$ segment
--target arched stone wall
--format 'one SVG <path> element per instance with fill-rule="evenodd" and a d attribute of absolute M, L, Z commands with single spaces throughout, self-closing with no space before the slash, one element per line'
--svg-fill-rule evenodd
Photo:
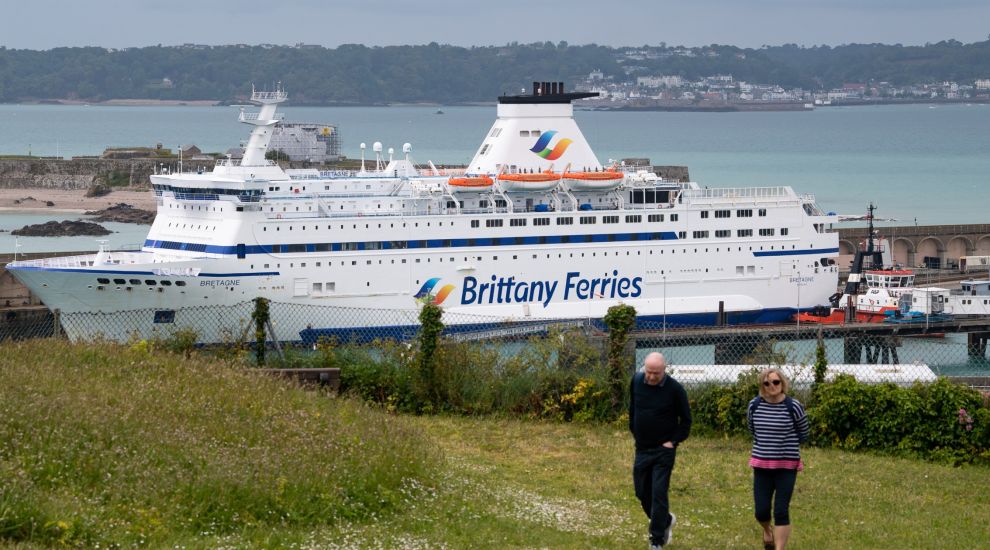
<path fill-rule="evenodd" d="M 856 247 L 854 243 L 848 240 L 840 239 L 839 242 L 839 256 L 836 261 L 838 266 L 841 268 L 846 268 L 850 266 L 855 256 Z"/>
<path fill-rule="evenodd" d="M 916 258 L 916 264 L 919 265 L 923 262 L 924 257 L 934 257 L 943 258 L 945 251 L 944 245 L 941 240 L 935 237 L 928 237 L 921 240 L 917 245 Z"/>
<path fill-rule="evenodd" d="M 925 261 L 925 257 L 928 256 L 941 259 L 945 259 L 945 244 L 937 237 L 926 237 L 918 243 L 918 251 L 915 253 L 914 258 L 918 265 Z"/>
<path fill-rule="evenodd" d="M 904 266 L 909 266 L 916 265 L 915 256 L 915 246 L 913 241 L 907 238 L 895 238 L 892 247 L 892 259 L 894 263 Z"/>
<path fill-rule="evenodd" d="M 964 236 L 956 236 L 949 240 L 946 246 L 946 261 L 953 262 L 958 262 L 960 257 L 965 256 L 974 255 L 975 247 L 970 239 Z"/>
<path fill-rule="evenodd" d="M 990 235 L 985 235 L 977 239 L 975 246 L 975 250 L 974 255 L 990 255 Z"/>

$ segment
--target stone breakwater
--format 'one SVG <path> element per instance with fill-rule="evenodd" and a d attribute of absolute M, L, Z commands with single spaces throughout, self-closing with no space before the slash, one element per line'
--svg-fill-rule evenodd
<path fill-rule="evenodd" d="M 176 161 L 163 161 L 155 159 L 117 159 L 75 158 L 66 160 L 48 159 L 0 159 L 0 188 L 19 189 L 84 190 L 98 185 L 150 187 L 149 176 L 162 164 L 174 168 Z M 183 170 L 195 170 L 200 167 L 211 171 L 215 161 L 183 161 Z"/>

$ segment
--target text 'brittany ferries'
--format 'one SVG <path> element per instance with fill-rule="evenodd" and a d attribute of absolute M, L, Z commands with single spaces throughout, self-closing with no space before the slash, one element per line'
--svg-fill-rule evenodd
<path fill-rule="evenodd" d="M 461 305 L 522 303 L 541 302 L 545 308 L 553 299 L 558 289 L 559 281 L 517 281 L 515 276 L 503 277 L 492 275 L 491 282 L 479 283 L 475 277 L 464 277 Z M 592 278 L 582 278 L 580 272 L 568 272 L 563 289 L 563 302 L 573 297 L 579 300 L 586 300 L 594 298 L 635 298 L 640 296 L 642 277 L 619 277 L 618 270 L 613 270 L 612 277 Z"/>

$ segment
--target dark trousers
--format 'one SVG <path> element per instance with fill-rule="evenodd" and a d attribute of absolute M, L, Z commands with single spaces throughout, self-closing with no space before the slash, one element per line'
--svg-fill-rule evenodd
<path fill-rule="evenodd" d="M 795 485 L 798 470 L 792 469 L 775 469 L 753 468 L 754 480 L 753 489 L 755 508 L 755 516 L 757 521 L 764 522 L 771 521 L 771 500 L 772 502 L 774 525 L 779 526 L 785 526 L 790 524 L 789 517 L 789 506 Z"/>
<path fill-rule="evenodd" d="M 676 450 L 662 447 L 653 449 L 641 450 L 636 450 L 633 471 L 633 478 L 635 493 L 641 504 L 643 509 L 650 521 L 649 529 L 651 540 L 654 544 L 663 544 L 665 532 L 670 524 L 669 504 L 668 495 L 671 473 L 675 463 Z"/>

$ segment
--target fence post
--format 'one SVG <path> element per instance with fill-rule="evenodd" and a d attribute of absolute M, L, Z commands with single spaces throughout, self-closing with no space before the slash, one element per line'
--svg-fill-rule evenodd
<path fill-rule="evenodd" d="M 254 299 L 255 304 L 255 308 L 252 313 L 252 317 L 255 323 L 255 339 L 256 343 L 255 352 L 258 366 L 262 366 L 265 364 L 266 338 L 266 327 L 269 317 L 268 302 L 265 298 L 259 297 Z"/>
<path fill-rule="evenodd" d="M 53 318 L 53 338 L 58 340 L 61 336 L 60 323 L 60 309 L 56 309 L 52 310 Z"/>

